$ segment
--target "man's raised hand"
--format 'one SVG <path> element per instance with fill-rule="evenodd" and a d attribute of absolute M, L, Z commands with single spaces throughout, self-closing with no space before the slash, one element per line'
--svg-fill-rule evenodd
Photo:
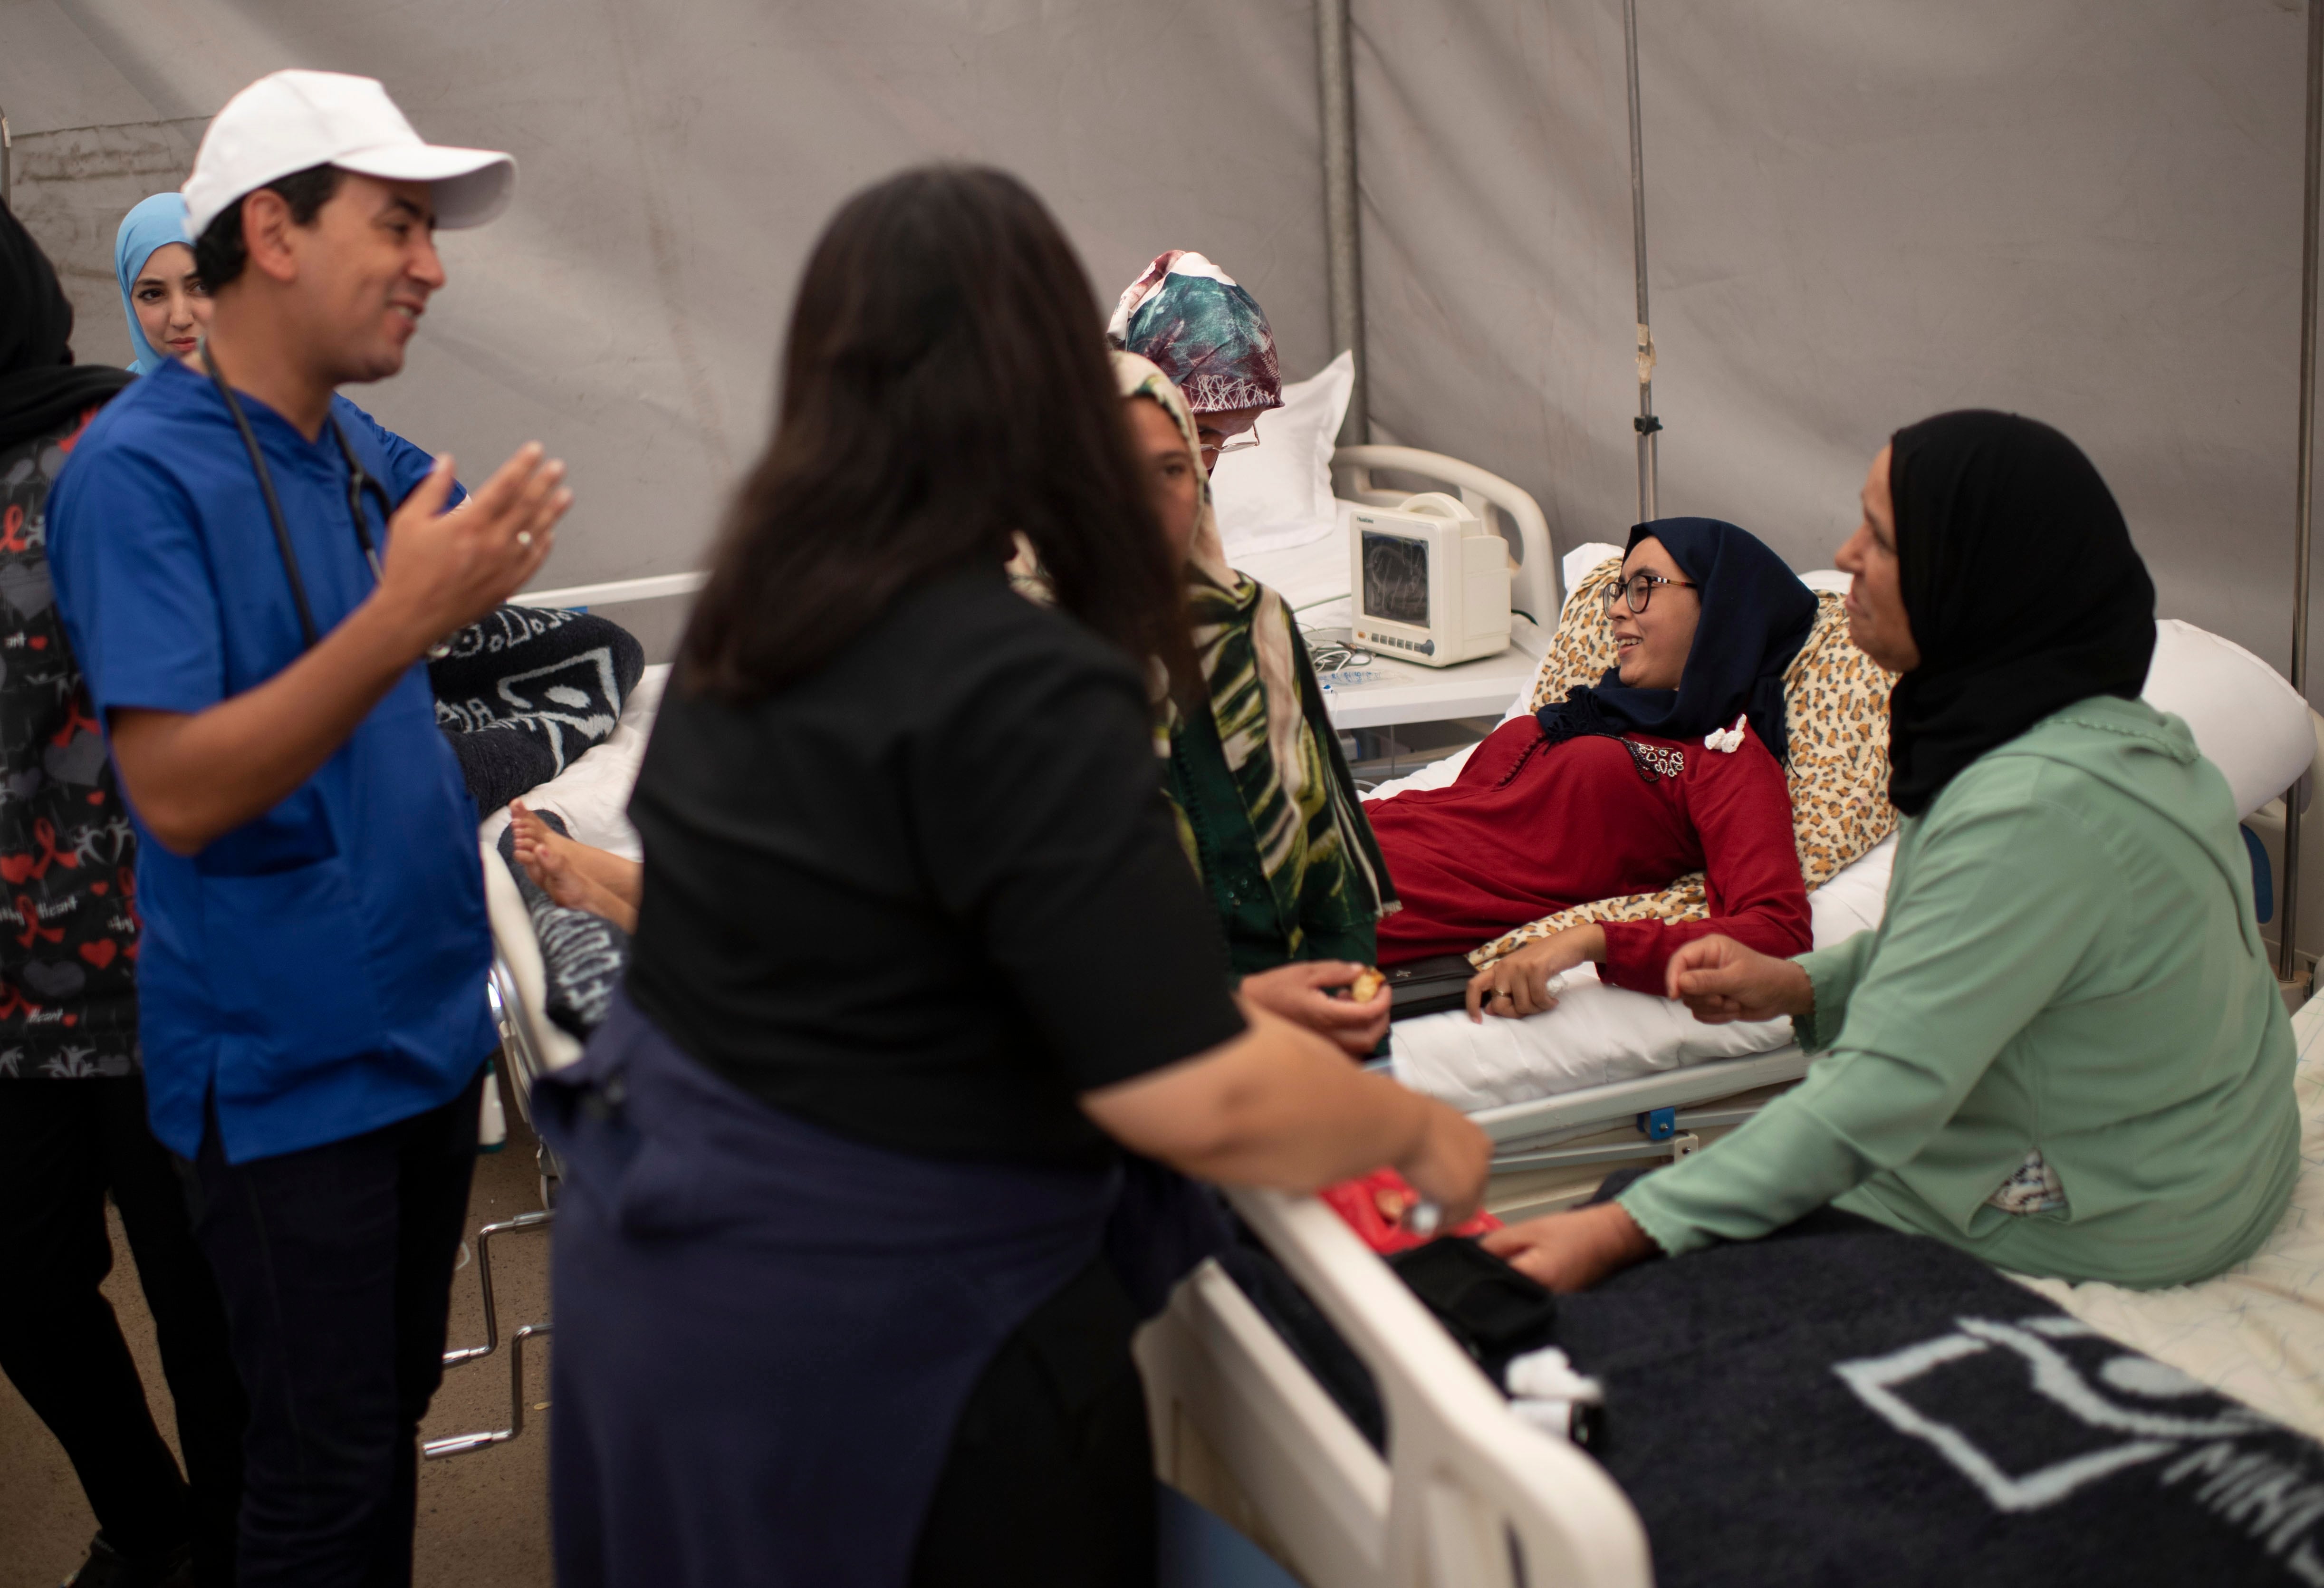
<path fill-rule="evenodd" d="M 394 614 L 415 654 L 503 603 L 533 577 L 553 547 L 554 526 L 573 502 L 562 462 L 546 458 L 540 443 L 527 443 L 455 512 L 443 511 L 453 483 L 453 460 L 444 455 L 390 520 L 379 596 Z"/>

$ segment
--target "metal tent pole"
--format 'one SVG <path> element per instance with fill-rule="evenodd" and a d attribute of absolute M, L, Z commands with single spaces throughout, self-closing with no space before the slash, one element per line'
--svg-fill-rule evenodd
<path fill-rule="evenodd" d="M 1655 358 L 1649 316 L 1639 80 L 1639 59 L 1636 0 L 1624 0 L 1623 8 L 1627 60 L 1630 162 L 1637 295 L 1636 348 L 1639 405 L 1634 426 L 1637 439 L 1639 522 L 1649 522 L 1656 518 L 1656 490 L 1658 479 L 1657 433 L 1663 426 L 1654 413 L 1651 385 Z"/>
<path fill-rule="evenodd" d="M 2300 367 L 2299 442 L 2293 582 L 2293 627 L 2289 681 L 2306 698 L 2314 476 L 2318 329 L 2319 169 L 2324 167 L 2324 0 L 2311 0 L 2308 8 L 2302 291 Z M 2286 982 L 2297 980 L 2301 817 L 2299 787 L 2287 792 L 2278 976 Z"/>
<path fill-rule="evenodd" d="M 1360 446 L 1370 441 L 1368 362 L 1366 350 L 1358 197 L 1350 0 L 1316 0 L 1326 233 L 1328 308 L 1333 350 L 1353 352 L 1353 384 L 1337 443 Z"/>

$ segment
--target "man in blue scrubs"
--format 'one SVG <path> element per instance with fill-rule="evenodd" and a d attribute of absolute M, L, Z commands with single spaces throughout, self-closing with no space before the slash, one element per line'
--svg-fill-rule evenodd
<path fill-rule="evenodd" d="M 434 228 L 480 224 L 505 207 L 514 174 L 505 154 L 426 146 L 374 80 L 286 70 L 244 89 L 210 125 L 186 189 L 198 267 L 215 299 L 204 375 L 171 362 L 121 396 L 83 435 L 50 501 L 49 531 L 58 599 L 139 826 L 140 1025 L 154 1132 L 192 1168 L 197 1233 L 219 1279 L 251 1407 L 239 1560 L 244 1585 L 409 1582 L 418 1422 L 437 1383 L 475 1145 L 482 1064 L 496 1041 L 484 989 L 490 952 L 472 805 L 435 720 L 422 659 L 437 640 L 492 609 L 535 573 L 569 498 L 558 466 L 529 445 L 454 512 L 450 459 L 395 458 L 336 387 L 392 375 L 443 272 Z"/>

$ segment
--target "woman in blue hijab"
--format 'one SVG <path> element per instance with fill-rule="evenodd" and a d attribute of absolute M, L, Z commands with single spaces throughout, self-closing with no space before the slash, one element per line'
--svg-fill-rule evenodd
<path fill-rule="evenodd" d="M 1668 956 L 1688 939 L 1715 932 L 1784 956 L 1810 947 L 1810 920 L 1783 761 L 1788 751 L 1782 679 L 1816 621 L 1816 598 L 1768 547 L 1731 522 L 1675 517 L 1637 525 L 1606 609 L 1618 659 L 1598 682 L 1501 726 L 1477 749 L 1451 787 L 1403 794 L 1366 807 L 1402 907 L 1378 928 L 1383 965 L 1466 952 L 1519 926 L 1579 905 L 1658 891 L 1691 872 L 1704 872 L 1710 921 L 1590 921 L 1520 947 L 1478 972 L 1469 991 L 1471 1010 L 1517 1017 L 1554 1006 L 1548 980 L 1590 959 L 1606 983 L 1661 994 Z"/>
<path fill-rule="evenodd" d="M 167 359 L 191 355 L 208 319 L 211 302 L 195 270 L 192 250 L 186 235 L 186 205 L 180 192 L 171 191 L 151 196 L 128 211 L 117 230 L 115 250 L 116 276 L 136 357 L 128 367 L 140 375 L 151 374 Z"/>

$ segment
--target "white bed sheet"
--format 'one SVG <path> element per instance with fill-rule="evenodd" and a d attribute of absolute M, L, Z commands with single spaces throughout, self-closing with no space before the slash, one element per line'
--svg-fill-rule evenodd
<path fill-rule="evenodd" d="M 522 797 L 529 808 L 560 815 L 575 840 L 636 860 L 641 859 L 641 845 L 625 813 L 670 669 L 667 663 L 646 668 L 625 702 L 612 734 L 577 758 L 562 773 Z M 509 820 L 505 809 L 488 814 L 480 825 L 479 838 L 488 848 L 496 845 Z"/>
<path fill-rule="evenodd" d="M 2301 1169 L 2290 1206 L 2273 1235 L 2255 1256 L 2221 1275 L 2196 1285 L 2142 1292 L 2111 1285 L 2020 1278 L 2020 1282 L 2109 1336 L 2171 1365 L 2314 1438 L 2324 1439 L 2324 999 L 2308 1003 L 2292 1020 L 2299 1058 L 2293 1085 L 2302 1116 Z"/>

